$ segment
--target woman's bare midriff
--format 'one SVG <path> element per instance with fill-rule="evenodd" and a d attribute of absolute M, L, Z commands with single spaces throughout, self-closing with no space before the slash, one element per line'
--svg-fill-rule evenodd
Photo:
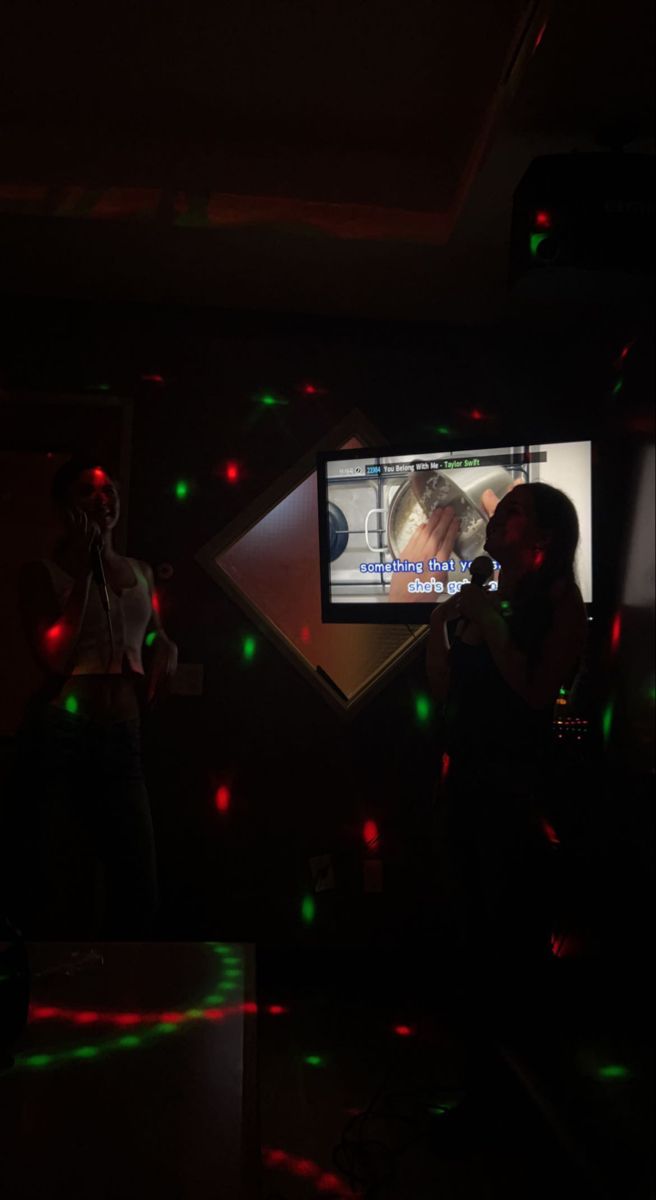
<path fill-rule="evenodd" d="M 140 708 L 137 691 L 142 676 L 132 678 L 121 675 L 75 675 L 66 680 L 58 694 L 50 703 L 54 706 L 96 721 L 111 723 L 139 718 Z"/>

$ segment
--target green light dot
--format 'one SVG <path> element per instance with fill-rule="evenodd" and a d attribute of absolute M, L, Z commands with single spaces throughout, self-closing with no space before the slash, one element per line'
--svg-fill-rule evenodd
<path fill-rule="evenodd" d="M 152 645 L 157 637 L 157 631 L 153 631 L 148 634 L 145 640 L 148 647 L 152 646 Z"/>
<path fill-rule="evenodd" d="M 560 696 L 567 696 L 567 690 L 563 687 L 561 687 L 559 693 Z"/>
<path fill-rule="evenodd" d="M 267 394 L 261 398 L 261 402 L 263 405 L 268 407 L 275 406 L 277 402 L 275 398 L 269 394 Z"/>
<path fill-rule="evenodd" d="M 533 233 L 530 238 L 530 253 L 533 258 L 537 257 L 538 249 L 540 245 L 548 236 L 548 234 L 542 233 Z"/>
<path fill-rule="evenodd" d="M 225 958 L 225 963 L 231 966 L 241 966 L 241 961 L 239 958 L 232 956 Z"/>
<path fill-rule="evenodd" d="M 221 1001 L 221 997 L 217 994 L 212 994 L 204 998 L 203 1003 L 206 1006 L 213 1006 Z"/>
<path fill-rule="evenodd" d="M 626 1067 L 618 1064 L 610 1064 L 600 1068 L 598 1074 L 601 1079 L 623 1079 L 628 1078 L 630 1073 Z"/>
<path fill-rule="evenodd" d="M 118 1040 L 118 1045 L 125 1048 L 135 1047 L 141 1044 L 141 1038 L 135 1035 L 127 1035 Z"/>
<path fill-rule="evenodd" d="M 314 1066 L 324 1066 L 324 1061 L 322 1057 L 318 1055 L 308 1055 L 304 1057 L 304 1061 L 307 1065 Z"/>
<path fill-rule="evenodd" d="M 64 707 L 69 713 L 74 714 L 78 712 L 79 705 L 77 698 L 73 695 L 69 695 L 66 700 Z"/>
<path fill-rule="evenodd" d="M 611 733 L 613 718 L 613 711 L 614 707 L 612 699 L 607 705 L 603 713 L 602 720 L 602 728 L 604 741 L 608 742 Z"/>
<path fill-rule="evenodd" d="M 424 723 L 430 718 L 431 712 L 431 703 L 428 697 L 422 695 L 417 697 L 415 704 L 415 710 L 418 721 Z"/>
<path fill-rule="evenodd" d="M 243 658 L 247 661 L 252 661 L 255 653 L 256 645 L 255 637 L 247 636 L 243 642 Z"/>
<path fill-rule="evenodd" d="M 36 1067 L 44 1066 L 53 1061 L 53 1056 L 45 1054 L 38 1054 L 27 1057 L 22 1060 L 25 1065 Z"/>
<path fill-rule="evenodd" d="M 448 427 L 444 426 L 439 426 L 436 430 L 437 433 L 444 436 L 448 436 L 451 432 Z"/>
<path fill-rule="evenodd" d="M 202 1018 L 203 1014 L 202 1010 L 198 1009 L 191 1009 L 187 1010 L 185 1015 L 190 1018 L 195 1019 Z"/>
<path fill-rule="evenodd" d="M 85 1046 L 78 1049 L 73 1052 L 73 1057 L 86 1059 L 96 1057 L 99 1053 L 99 1048 L 92 1046 Z"/>
<path fill-rule="evenodd" d="M 623 380 L 619 379 L 616 383 L 613 389 L 613 394 L 618 394 L 622 390 L 623 384 Z"/>
<path fill-rule="evenodd" d="M 178 499 L 184 499 L 187 497 L 189 488 L 187 482 L 181 480 L 176 483 L 175 489 L 175 494 Z"/>
<path fill-rule="evenodd" d="M 306 924 L 310 924 L 314 921 L 316 909 L 315 902 L 312 896 L 308 895 L 303 898 L 301 909 L 301 913 L 302 919 Z"/>
<path fill-rule="evenodd" d="M 175 1031 L 178 1027 L 177 1023 L 168 1022 L 164 1022 L 158 1024 L 154 1027 L 156 1032 L 161 1033 L 169 1033 Z"/>

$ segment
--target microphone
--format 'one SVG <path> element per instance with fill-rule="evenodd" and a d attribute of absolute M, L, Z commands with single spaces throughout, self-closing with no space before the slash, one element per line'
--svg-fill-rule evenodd
<path fill-rule="evenodd" d="M 471 562 L 469 570 L 471 578 L 471 582 L 470 586 L 476 586 L 482 589 L 493 573 L 494 571 L 494 564 L 492 559 L 487 555 L 480 555 Z M 470 623 L 469 619 L 464 621 L 460 634 L 465 630 Z"/>
<path fill-rule="evenodd" d="M 106 613 L 109 614 L 109 599 L 102 558 L 102 548 L 100 542 L 96 542 L 91 546 L 90 559 L 90 563 L 92 575 L 100 593 L 100 597 L 102 605 Z"/>
<path fill-rule="evenodd" d="M 487 555 L 480 555 L 472 561 L 469 570 L 472 584 L 482 588 L 494 572 L 494 564 L 492 559 Z"/>

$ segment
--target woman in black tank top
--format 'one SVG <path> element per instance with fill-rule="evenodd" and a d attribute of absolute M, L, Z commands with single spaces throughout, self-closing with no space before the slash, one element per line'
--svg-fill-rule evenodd
<path fill-rule="evenodd" d="M 428 672 L 434 693 L 443 705 L 443 763 L 437 802 L 437 883 L 442 917 L 447 913 L 448 932 L 465 960 L 512 970 L 519 964 L 537 962 L 549 955 L 550 918 L 548 876 L 552 850 L 540 805 L 547 786 L 554 704 L 561 685 L 571 682 L 583 650 L 587 627 L 585 608 L 574 575 L 574 559 L 579 537 L 577 513 L 566 495 L 551 486 L 535 482 L 515 488 L 499 504 L 488 525 L 485 549 L 501 566 L 497 593 L 469 585 L 434 613 L 428 647 Z M 444 634 L 450 617 L 449 639 Z"/>

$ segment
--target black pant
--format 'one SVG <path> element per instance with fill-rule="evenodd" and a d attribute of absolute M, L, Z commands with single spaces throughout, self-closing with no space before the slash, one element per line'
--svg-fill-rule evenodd
<path fill-rule="evenodd" d="M 31 902 L 33 935 L 60 939 L 93 937 L 130 938 L 148 934 L 157 908 L 156 862 L 150 807 L 142 770 L 139 721 L 135 719 L 105 725 L 68 712 L 53 705 L 46 705 L 39 718 L 21 733 L 18 759 L 19 781 L 32 798 L 29 821 L 33 831 L 32 893 Z"/>

